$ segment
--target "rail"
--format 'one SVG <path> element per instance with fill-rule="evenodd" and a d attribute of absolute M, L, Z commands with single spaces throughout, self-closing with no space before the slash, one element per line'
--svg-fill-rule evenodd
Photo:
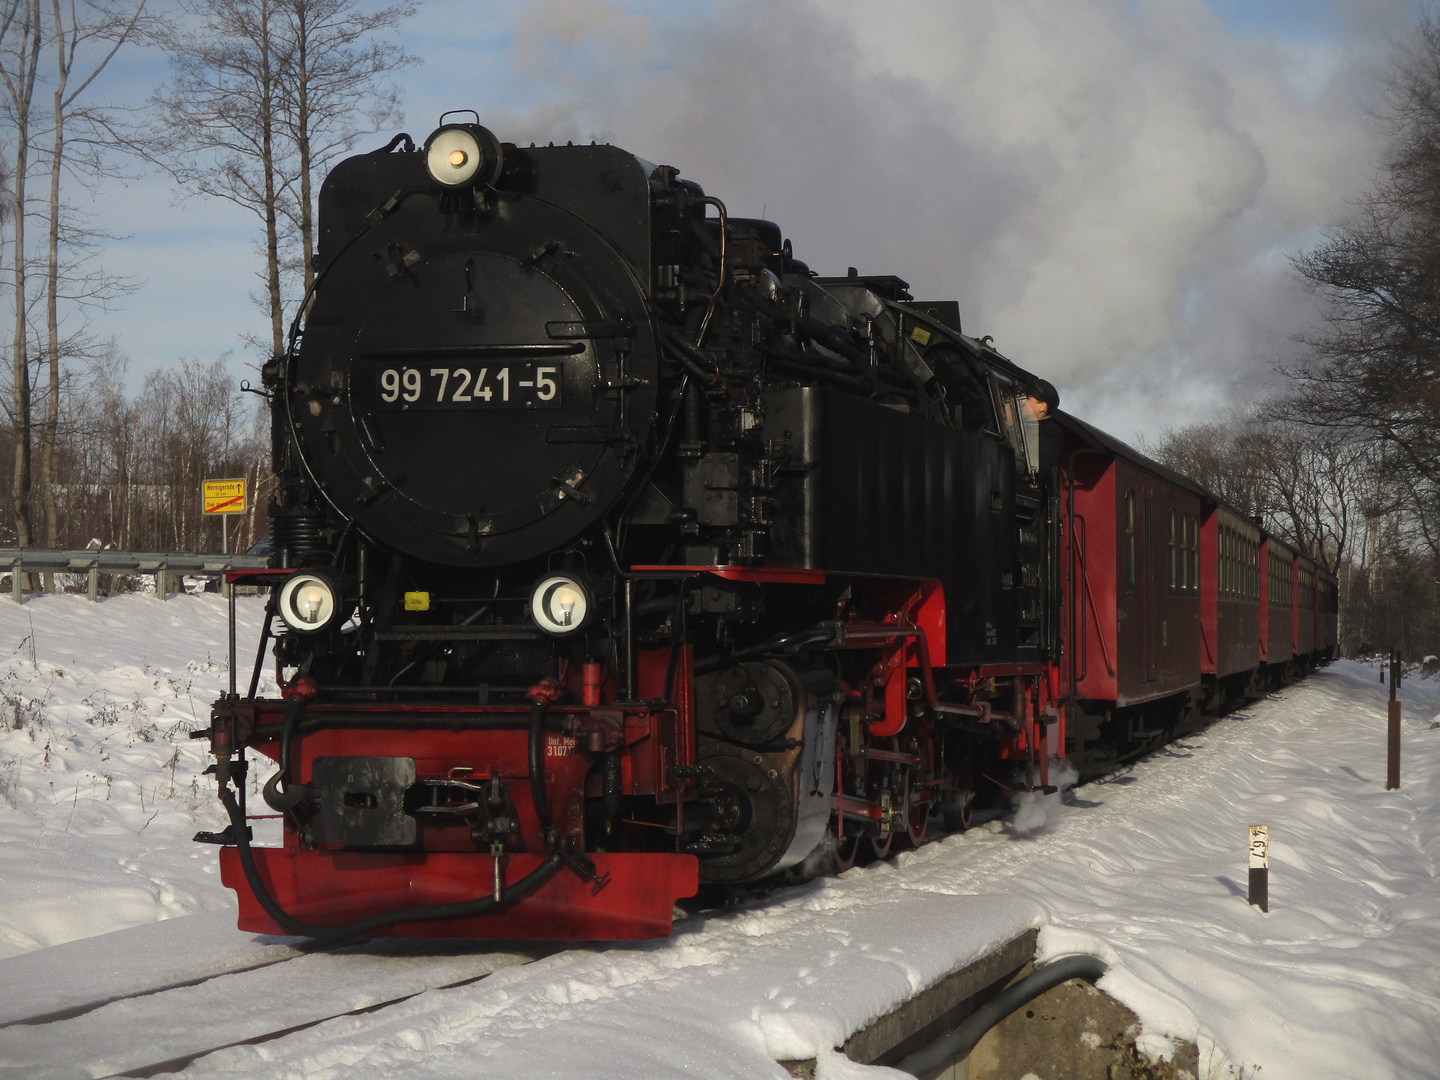
<path fill-rule="evenodd" d="M 24 574 L 36 572 L 87 573 L 87 596 L 92 602 L 98 599 L 99 575 L 153 575 L 156 579 L 156 592 L 160 599 L 166 599 L 170 575 L 219 575 L 230 569 L 264 569 L 268 564 L 268 557 L 259 555 L 169 552 L 145 552 L 91 549 L 63 549 L 28 547 L 0 547 L 0 574 L 11 573 L 11 597 L 18 602 L 24 602 Z"/>

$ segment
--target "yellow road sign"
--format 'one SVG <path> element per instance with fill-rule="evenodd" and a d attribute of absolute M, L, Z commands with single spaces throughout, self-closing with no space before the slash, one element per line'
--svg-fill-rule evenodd
<path fill-rule="evenodd" d="M 246 509 L 246 481 L 242 479 L 223 479 L 202 481 L 203 511 L 205 515 L 218 515 L 244 513 Z"/>

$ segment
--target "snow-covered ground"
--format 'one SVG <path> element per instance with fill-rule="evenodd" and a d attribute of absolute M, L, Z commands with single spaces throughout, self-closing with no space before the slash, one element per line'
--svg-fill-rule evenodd
<path fill-rule="evenodd" d="M 233 894 L 220 886 L 214 848 L 190 842 L 197 829 L 218 830 L 226 823 L 211 780 L 200 775 L 209 763 L 204 742 L 189 740 L 188 731 L 208 726 L 209 705 L 228 685 L 225 599 L 217 594 L 173 597 L 165 602 L 144 594 L 124 594 L 92 604 L 80 595 L 56 595 L 0 605 L 0 957 L 142 923 L 233 905 Z M 237 639 L 243 677 L 249 678 L 264 606 L 258 597 L 237 598 Z"/>
<path fill-rule="evenodd" d="M 785 891 L 762 903 L 717 918 L 681 920 L 668 941 L 565 950 L 461 988 L 429 991 L 400 1005 L 197 1060 L 186 1076 L 780 1076 L 773 1059 L 818 1056 L 822 1078 L 871 1074 L 828 1051 L 881 1009 L 931 982 L 989 940 L 1038 922 L 1042 956 L 1093 950 L 1113 964 L 1101 987 L 1136 1010 L 1145 1026 L 1141 1046 L 1163 1051 L 1167 1037 L 1197 1039 L 1203 1073 L 1216 1078 L 1411 1077 L 1440 1077 L 1440 728 L 1434 725 L 1440 679 L 1406 682 L 1402 789 L 1385 792 L 1385 691 L 1374 668 L 1342 662 L 1103 782 L 1020 806 L 1018 814 L 874 866 Z M 44 947 L 125 927 L 234 906 L 216 875 L 214 848 L 189 843 L 196 828 L 220 828 L 201 745 L 185 738 L 225 682 L 225 611 L 219 597 L 127 597 L 92 604 L 59 596 L 0 606 L 0 953 L 23 953 L 26 978 L 44 977 Z M 1246 905 L 1246 826 L 1271 827 L 1270 913 Z M 241 657 L 252 656 L 261 606 L 241 600 Z M 57 979 L 74 953 L 55 949 Z"/>

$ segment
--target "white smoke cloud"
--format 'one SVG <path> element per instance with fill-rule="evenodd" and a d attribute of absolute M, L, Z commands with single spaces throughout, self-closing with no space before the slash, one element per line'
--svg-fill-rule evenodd
<path fill-rule="evenodd" d="M 1001 351 L 1060 385 L 1065 406 L 1126 437 L 1216 415 L 1256 394 L 1316 315 L 1313 301 L 1297 284 L 1288 259 L 1346 213 L 1384 149 L 1364 109 L 1386 50 L 1410 17 L 1400 1 L 1367 3 L 1342 40 L 1283 41 L 1230 29 L 1200 0 L 1135 3 L 1119 0 L 922 0 L 894 6 L 847 0 L 820 5 L 736 0 L 716 4 L 703 19 L 636 3 L 540 1 L 519 15 L 513 46 L 521 74 L 537 79 L 537 107 L 492 120 L 504 138 L 601 139 L 678 167 L 741 215 L 765 215 L 780 223 L 800 257 L 825 274 L 848 267 L 905 277 L 918 297 L 959 299 L 967 333 L 993 335 Z"/>

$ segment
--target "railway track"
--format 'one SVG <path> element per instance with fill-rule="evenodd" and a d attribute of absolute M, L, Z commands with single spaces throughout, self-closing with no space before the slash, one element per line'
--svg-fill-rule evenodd
<path fill-rule="evenodd" d="M 151 1077 L 177 1072 L 200 1059 L 230 1048 L 264 1043 L 333 1020 L 379 1012 L 431 990 L 454 989 L 478 983 L 497 970 L 530 963 L 558 948 L 497 952 L 476 950 L 473 945 L 390 939 L 309 948 L 227 970 L 157 986 L 147 986 L 0 1023 L 0 1075 L 43 1080 L 80 1077 Z"/>

